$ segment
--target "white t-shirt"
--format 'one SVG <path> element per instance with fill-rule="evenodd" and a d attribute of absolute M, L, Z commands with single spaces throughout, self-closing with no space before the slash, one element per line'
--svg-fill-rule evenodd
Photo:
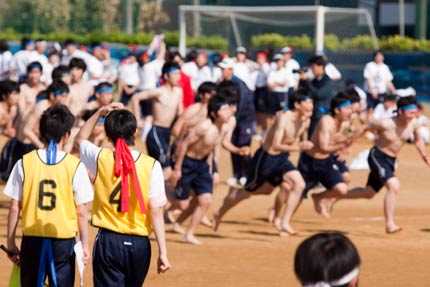
<path fill-rule="evenodd" d="M 209 66 L 206 65 L 199 69 L 198 70 L 197 77 L 194 84 L 197 90 L 198 88 L 203 82 L 212 81 L 212 72 Z"/>
<path fill-rule="evenodd" d="M 378 64 L 373 61 L 368 63 L 367 63 L 364 69 L 364 77 L 367 81 L 369 79 L 373 84 L 374 89 L 380 94 L 386 93 L 387 89 L 387 84 L 393 80 L 393 76 L 388 66 L 383 63 Z M 364 89 L 366 92 L 370 92 L 369 86 L 365 80 Z"/>
<path fill-rule="evenodd" d="M 6 51 L 1 54 L 0 55 L 0 81 L 3 81 L 9 79 L 10 75 L 10 69 L 12 64 L 13 58 L 13 56 L 11 52 L 10 51 Z"/>
<path fill-rule="evenodd" d="M 293 70 L 298 70 L 300 69 L 300 65 L 299 64 L 295 59 L 292 58 L 286 62 L 285 67 L 289 75 L 290 80 L 289 85 L 290 88 L 295 88 L 298 84 L 300 76 L 299 73 L 293 73 Z"/>
<path fill-rule="evenodd" d="M 198 79 L 199 70 L 196 63 L 192 61 L 191 61 L 183 64 L 181 68 L 182 72 L 184 73 L 191 78 L 191 83 L 193 90 L 197 90 L 198 86 L 196 88 L 197 77 Z"/>
<path fill-rule="evenodd" d="M 291 80 L 287 71 L 286 68 L 282 68 L 278 70 L 273 70 L 269 72 L 268 79 L 268 84 L 278 83 L 282 83 L 286 82 L 286 85 L 281 87 L 277 87 L 271 90 L 274 92 L 283 92 L 283 93 L 287 92 L 289 88 L 289 84 Z"/>
<path fill-rule="evenodd" d="M 244 82 L 251 91 L 255 91 L 255 86 L 253 80 L 252 82 L 251 73 L 252 69 L 251 68 L 247 63 L 240 62 L 236 62 L 234 65 L 233 70 L 233 74 L 238 78 Z"/>
<path fill-rule="evenodd" d="M 79 163 L 79 164 L 74 177 L 73 178 L 72 186 L 74 194 L 74 198 L 77 205 L 84 204 L 93 201 L 94 195 L 93 188 L 86 169 L 83 163 Z M 12 170 L 11 174 L 3 191 L 4 194 L 11 198 L 15 200 L 22 201 L 22 189 L 24 178 L 24 173 L 22 163 L 22 159 L 19 159 Z M 38 148 L 37 152 L 41 160 L 45 163 L 47 163 L 46 155 L 46 151 Z M 66 155 L 65 151 L 58 151 L 57 154 L 56 163 L 60 162 Z"/>
<path fill-rule="evenodd" d="M 269 75 L 271 69 L 269 64 L 268 63 L 264 63 L 258 70 L 254 71 L 251 75 L 252 79 L 255 84 L 255 87 L 258 88 L 267 86 L 268 77 L 268 73 Z"/>
<path fill-rule="evenodd" d="M 90 55 L 87 65 L 87 71 L 89 75 L 89 81 L 92 86 L 96 86 L 100 83 L 106 80 L 106 79 L 99 78 L 102 77 L 104 72 L 104 66 L 103 62 L 98 59 L 94 56 Z M 91 74 L 92 75 L 94 76 L 92 78 Z"/>
<path fill-rule="evenodd" d="M 16 76 L 18 77 L 26 75 L 27 71 L 27 65 L 30 64 L 31 54 L 32 56 L 32 51 L 25 50 L 21 50 L 14 54 L 13 59 L 12 66 L 14 67 Z"/>
<path fill-rule="evenodd" d="M 158 60 L 156 59 L 146 64 L 142 67 L 139 69 L 140 75 L 140 85 L 139 89 L 142 90 L 147 90 L 156 88 L 162 73 L 162 68 L 164 64 L 164 60 Z"/>
<path fill-rule="evenodd" d="M 325 65 L 325 72 L 330 79 L 335 80 L 339 80 L 343 77 L 342 76 L 340 72 L 336 67 L 335 65 L 330 62 Z"/>
<path fill-rule="evenodd" d="M 131 86 L 135 86 L 140 84 L 139 69 L 139 65 L 136 61 L 136 63 L 129 63 L 121 64 L 120 68 L 119 69 L 119 78 L 123 79 L 125 83 L 125 84 Z"/>
<path fill-rule="evenodd" d="M 379 103 L 375 108 L 373 114 L 373 118 L 376 119 L 382 119 L 395 117 L 397 115 L 396 110 L 397 112 L 397 107 L 395 106 L 388 109 L 385 109 L 383 103 Z"/>
<path fill-rule="evenodd" d="M 162 169 L 160 163 L 156 160 L 151 173 L 149 188 L 149 203 L 152 208 L 156 208 L 161 207 L 165 205 L 167 201 L 164 185 L 164 179 Z M 92 174 L 97 174 L 97 164 L 98 156 L 102 148 L 101 148 L 86 140 L 81 143 L 80 148 L 80 157 L 82 161 L 88 169 Z M 132 150 L 131 153 L 135 161 L 138 158 L 140 154 L 138 151 Z"/>

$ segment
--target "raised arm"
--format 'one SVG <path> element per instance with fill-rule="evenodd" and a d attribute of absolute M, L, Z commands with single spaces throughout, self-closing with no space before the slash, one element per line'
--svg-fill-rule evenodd
<path fill-rule="evenodd" d="M 144 91 L 142 91 L 133 95 L 131 99 L 132 103 L 132 109 L 135 116 L 138 121 L 140 120 L 140 101 L 159 97 L 161 95 L 161 91 L 160 87 L 155 89 Z"/>

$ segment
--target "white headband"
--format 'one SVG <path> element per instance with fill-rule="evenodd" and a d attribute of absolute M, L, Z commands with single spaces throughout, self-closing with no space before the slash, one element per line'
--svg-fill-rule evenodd
<path fill-rule="evenodd" d="M 353 269 L 353 270 L 342 277 L 340 279 L 332 281 L 328 283 L 324 282 L 323 281 L 305 285 L 305 286 L 302 287 L 323 287 L 340 286 L 344 285 L 352 281 L 359 273 L 359 268 L 357 267 Z"/>

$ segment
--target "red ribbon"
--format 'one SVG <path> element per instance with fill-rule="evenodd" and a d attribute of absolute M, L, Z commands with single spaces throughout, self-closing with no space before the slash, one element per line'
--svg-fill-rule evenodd
<path fill-rule="evenodd" d="M 119 138 L 116 143 L 115 158 L 114 172 L 116 177 L 121 177 L 121 195 L 120 212 L 128 212 L 129 208 L 129 187 L 128 176 L 131 172 L 132 177 L 132 181 L 134 186 L 135 194 L 138 200 L 141 212 L 141 213 L 146 214 L 146 210 L 141 190 L 136 171 L 134 160 L 132 156 L 129 148 L 123 138 Z"/>

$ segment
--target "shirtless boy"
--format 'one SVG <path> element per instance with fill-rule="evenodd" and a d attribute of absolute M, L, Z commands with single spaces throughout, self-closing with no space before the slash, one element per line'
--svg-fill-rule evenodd
<path fill-rule="evenodd" d="M 180 76 L 180 69 L 178 65 L 172 62 L 168 62 L 163 65 L 162 72 L 162 77 L 164 84 L 162 87 L 151 90 L 143 91 L 133 95 L 132 100 L 133 110 L 136 118 L 140 120 L 140 107 L 139 102 L 148 99 L 153 99 L 153 125 L 147 136 L 146 143 L 148 154 L 158 160 L 162 164 L 164 176 L 166 181 L 170 178 L 171 172 L 171 162 L 169 156 L 169 147 L 171 131 L 171 127 L 175 117 L 182 114 L 182 89 L 178 87 Z M 141 126 L 141 120 L 140 122 L 137 126 Z"/>
<path fill-rule="evenodd" d="M 417 138 L 415 145 L 424 162 L 429 166 L 430 162 L 428 155 L 425 149 L 425 145 L 418 132 L 419 124 L 415 116 L 417 111 L 417 102 L 414 96 L 400 98 L 397 104 L 398 108 L 398 115 L 394 118 L 383 119 L 375 120 L 367 124 L 361 131 L 371 130 L 375 131 L 378 136 L 375 141 L 375 145 L 369 153 L 368 162 L 371 170 L 367 181 L 366 187 L 353 189 L 345 194 L 340 194 L 328 191 L 315 195 L 314 198 L 317 204 L 323 204 L 324 200 L 328 198 L 342 199 L 373 198 L 384 185 L 387 189 L 387 193 L 384 200 L 384 210 L 386 229 L 386 233 L 395 233 L 401 231 L 402 227 L 396 225 L 394 221 L 394 217 L 396 198 L 400 188 L 400 184 L 399 180 L 394 173 L 396 157 L 404 143 L 408 140 L 409 135 L 413 133 Z M 330 212 L 335 201 L 327 200 L 328 205 L 324 208 Z"/>
<path fill-rule="evenodd" d="M 27 75 L 28 79 L 26 83 L 23 83 L 20 88 L 19 111 L 21 115 L 24 115 L 31 110 L 34 106 L 36 102 L 36 97 L 39 93 L 45 89 L 45 87 L 41 82 L 42 73 L 43 69 L 41 64 L 38 62 L 31 62 L 27 67 Z"/>
<path fill-rule="evenodd" d="M 78 116 L 84 108 L 87 103 L 89 98 L 94 94 L 94 89 L 92 85 L 87 81 L 82 78 L 85 72 L 87 67 L 83 59 L 77 58 L 72 58 L 69 64 L 69 68 L 71 76 L 72 83 L 70 86 L 70 92 L 67 105 L 74 116 Z"/>
<path fill-rule="evenodd" d="M 239 190 L 232 188 L 224 200 L 223 204 L 219 210 L 214 213 L 214 229 L 216 232 L 225 213 L 240 202 L 254 195 L 263 194 L 270 194 L 278 185 L 288 196 L 287 207 L 283 216 L 282 221 L 277 227 L 281 233 L 296 234 L 290 225 L 291 218 L 300 200 L 303 189 L 305 185 L 302 177 L 295 167 L 288 159 L 290 152 L 307 150 L 312 148 L 312 143 L 306 140 L 306 134 L 310 124 L 310 118 L 312 114 L 313 106 L 311 98 L 305 94 L 298 92 L 292 96 L 291 102 L 293 109 L 289 111 L 282 111 L 277 114 L 275 122 L 269 130 L 266 138 L 261 148 L 255 154 L 252 160 L 247 182 L 244 188 Z"/>
<path fill-rule="evenodd" d="M 20 88 L 17 82 L 7 80 L 0 82 L 0 126 L 2 130 L 2 134 L 8 137 L 15 137 L 16 131 L 13 125 L 14 120 L 17 115 L 18 109 L 18 104 L 20 92 Z"/>
<path fill-rule="evenodd" d="M 188 207 L 190 193 L 192 188 L 198 199 L 198 204 L 194 211 L 191 221 L 185 233 L 183 240 L 188 243 L 195 244 L 201 244 L 201 241 L 196 238 L 194 234 L 197 226 L 205 214 L 212 201 L 213 184 L 208 162 L 208 157 L 213 151 L 215 146 L 220 143 L 222 137 L 223 127 L 228 121 L 233 114 L 228 104 L 221 97 L 213 96 L 208 104 L 208 117 L 189 130 L 188 134 L 178 143 L 178 147 L 177 158 L 171 178 L 171 185 L 176 186 L 175 191 L 180 209 L 184 210 Z"/>

